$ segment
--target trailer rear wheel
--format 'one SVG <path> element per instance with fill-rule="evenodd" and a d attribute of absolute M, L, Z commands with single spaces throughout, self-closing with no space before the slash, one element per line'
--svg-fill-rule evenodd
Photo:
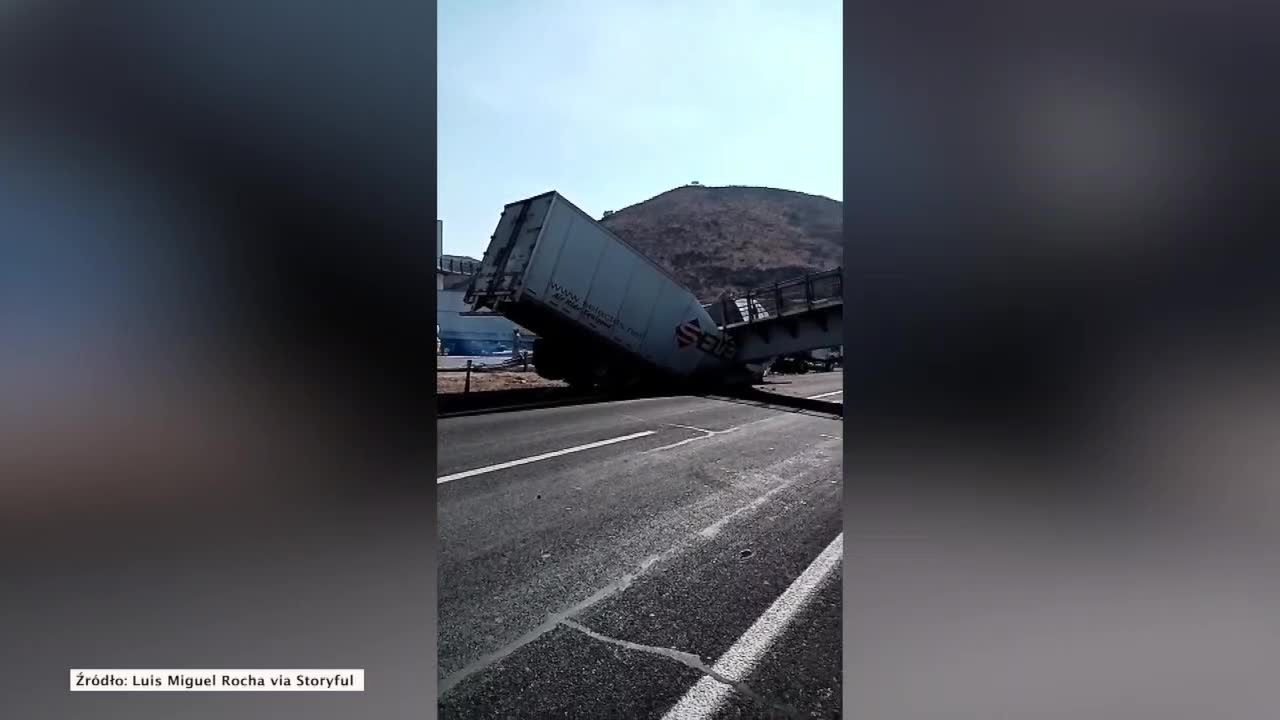
<path fill-rule="evenodd" d="M 539 376 L 551 380 L 561 380 L 565 379 L 565 374 L 561 356 L 556 351 L 556 347 L 543 339 L 539 338 L 534 341 L 533 354 L 533 363 L 535 371 Z"/>
<path fill-rule="evenodd" d="M 589 391 L 594 389 L 595 383 L 594 379 L 590 375 L 582 374 L 573 374 L 565 377 L 564 380 L 572 389 L 582 391 Z"/>

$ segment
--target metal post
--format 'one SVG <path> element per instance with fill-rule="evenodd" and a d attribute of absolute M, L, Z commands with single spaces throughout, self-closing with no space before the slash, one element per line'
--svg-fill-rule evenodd
<path fill-rule="evenodd" d="M 471 371 L 472 367 L 472 360 L 468 359 L 466 365 L 466 371 L 464 383 L 464 395 L 469 393 L 469 388 Z"/>

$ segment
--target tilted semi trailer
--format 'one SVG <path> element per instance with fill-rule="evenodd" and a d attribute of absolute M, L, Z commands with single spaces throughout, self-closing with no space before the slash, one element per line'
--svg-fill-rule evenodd
<path fill-rule="evenodd" d="M 465 300 L 474 310 L 491 309 L 539 335 L 532 352 L 537 373 L 576 386 L 619 386 L 659 379 L 716 383 L 749 383 L 758 379 L 763 368 L 733 362 L 736 348 L 693 294 L 659 266 L 554 191 L 506 205 L 479 268 L 468 287 Z"/>

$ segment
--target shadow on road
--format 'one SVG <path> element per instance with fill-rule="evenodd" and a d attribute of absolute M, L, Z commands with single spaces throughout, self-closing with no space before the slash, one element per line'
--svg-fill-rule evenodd
<path fill-rule="evenodd" d="M 843 403 L 767 392 L 753 388 L 748 390 L 722 394 L 704 394 L 702 397 L 762 407 L 768 407 L 789 412 L 814 416 L 843 418 Z"/>
<path fill-rule="evenodd" d="M 843 417 L 843 404 L 761 391 L 754 388 L 737 391 L 710 392 L 688 388 L 674 388 L 662 391 L 653 390 L 607 393 L 587 393 L 569 388 L 524 388 L 466 393 L 437 394 L 437 417 L 442 418 L 588 404 L 634 399 L 665 397 L 698 397 L 770 408 L 822 417 Z"/>
<path fill-rule="evenodd" d="M 676 390 L 668 392 L 648 391 L 618 392 L 588 392 L 562 387 L 550 388 L 521 388 L 480 392 L 437 394 L 437 418 L 444 418 L 471 415 L 590 404 L 640 398 L 671 397 L 688 394 Z"/>

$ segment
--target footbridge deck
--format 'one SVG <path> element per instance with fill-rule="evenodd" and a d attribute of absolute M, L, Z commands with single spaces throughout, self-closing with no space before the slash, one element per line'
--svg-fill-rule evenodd
<path fill-rule="evenodd" d="M 726 296 L 717 301 L 714 314 L 723 331 L 734 339 L 738 348 L 735 359 L 741 362 L 754 362 L 777 356 L 834 346 L 842 344 L 843 268 L 834 268 L 754 290 L 736 297 Z"/>

